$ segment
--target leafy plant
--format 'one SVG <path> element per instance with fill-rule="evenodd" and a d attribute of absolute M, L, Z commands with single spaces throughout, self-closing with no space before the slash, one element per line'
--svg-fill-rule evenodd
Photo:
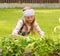
<path fill-rule="evenodd" d="M 0 38 L 0 46 L 1 44 L 0 49 L 0 53 L 1 51 L 0 56 L 8 56 L 6 55 L 13 56 L 24 56 L 28 54 L 26 53 L 28 49 L 29 54 L 27 55 L 34 56 L 50 56 L 56 52 L 57 52 L 58 55 L 60 55 L 59 53 L 60 51 L 60 39 L 59 39 L 56 41 L 52 40 L 54 39 L 48 38 L 43 38 L 41 41 L 40 39 L 36 40 L 35 39 L 30 42 L 31 38 L 30 39 L 29 41 L 26 41 L 30 38 L 17 37 L 16 38 L 9 36 L 4 37 Z M 30 53 L 30 51 L 31 51 L 31 52 Z"/>
<path fill-rule="evenodd" d="M 1 40 L 2 44 L 1 42 L 2 47 L 1 45 L 2 51 L 2 56 L 8 56 L 6 55 L 13 56 L 21 56 L 19 55 L 23 56 L 25 54 L 23 54 L 25 46 L 28 45 L 28 44 L 25 39 L 23 39 L 19 37 L 18 36 L 15 40 L 13 37 L 3 37 Z"/>

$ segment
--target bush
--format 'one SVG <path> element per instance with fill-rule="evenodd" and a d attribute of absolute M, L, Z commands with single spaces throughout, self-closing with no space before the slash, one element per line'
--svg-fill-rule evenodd
<path fill-rule="evenodd" d="M 34 47 L 32 50 L 33 50 L 33 55 L 38 56 L 49 56 L 54 53 L 54 51 L 58 53 L 56 54 L 60 55 L 60 54 L 57 54 L 60 53 L 60 40 L 55 41 L 52 39 L 45 38 L 47 39 L 43 39 L 42 41 L 39 40 L 35 42 Z"/>
<path fill-rule="evenodd" d="M 1 45 L 2 51 L 1 55 L 4 56 L 8 56 L 6 55 L 13 56 L 23 56 L 25 54 L 23 54 L 25 46 L 28 45 L 28 44 L 25 39 L 23 39 L 19 37 L 19 39 L 17 36 L 17 39 L 15 39 L 12 37 L 3 37 L 1 40 Z"/>
<path fill-rule="evenodd" d="M 29 42 L 31 41 L 27 41 L 27 38 L 20 37 L 12 38 L 14 37 L 10 37 L 6 36 L 8 37 L 1 37 L 0 40 L 0 56 L 8 56 L 6 55 L 11 56 L 25 56 L 26 55 L 25 51 L 27 50 L 32 52 L 28 55 L 33 56 L 51 56 L 56 52 L 59 56 L 60 54 L 59 55 L 60 50 L 60 40 L 59 39 L 56 41 L 52 40 L 54 39 L 49 38 L 45 38 L 41 40 L 40 39 L 36 40 Z"/>

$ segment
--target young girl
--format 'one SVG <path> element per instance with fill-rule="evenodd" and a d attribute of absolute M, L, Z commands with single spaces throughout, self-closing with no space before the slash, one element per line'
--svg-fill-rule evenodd
<path fill-rule="evenodd" d="M 27 6 L 25 7 L 24 7 L 23 11 L 23 15 L 24 17 L 20 19 L 19 20 L 17 23 L 17 24 L 12 34 L 14 36 L 20 36 L 18 35 L 22 36 L 26 36 L 31 32 L 35 33 L 34 32 L 36 29 L 38 33 L 42 36 L 44 36 L 44 33 L 40 28 L 35 19 L 36 19 L 35 16 L 35 15 L 34 11 L 31 7 Z"/>

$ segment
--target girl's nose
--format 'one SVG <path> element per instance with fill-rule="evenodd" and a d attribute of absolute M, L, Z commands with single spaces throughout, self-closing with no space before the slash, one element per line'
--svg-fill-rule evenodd
<path fill-rule="evenodd" d="M 29 18 L 29 20 L 32 20 L 32 18 Z"/>

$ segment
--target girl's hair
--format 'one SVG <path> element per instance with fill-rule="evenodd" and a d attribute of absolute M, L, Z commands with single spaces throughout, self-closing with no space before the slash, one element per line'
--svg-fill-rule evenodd
<path fill-rule="evenodd" d="M 26 6 L 23 8 L 23 12 L 24 11 L 28 9 L 32 9 L 32 7 L 30 6 Z"/>
<path fill-rule="evenodd" d="M 32 23 L 31 24 L 31 30 L 33 30 L 35 20 L 35 16 L 34 19 Z"/>
<path fill-rule="evenodd" d="M 35 34 L 34 22 L 35 22 L 35 16 L 34 19 L 32 23 L 31 24 L 31 33 L 34 34 Z"/>

